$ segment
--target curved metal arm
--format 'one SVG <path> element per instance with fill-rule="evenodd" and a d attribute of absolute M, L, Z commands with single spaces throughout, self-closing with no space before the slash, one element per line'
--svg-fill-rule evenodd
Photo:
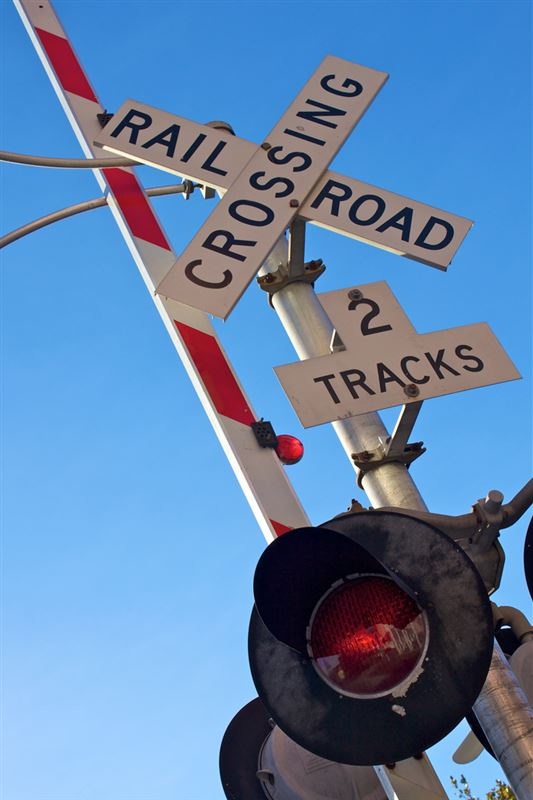
<path fill-rule="evenodd" d="M 494 603 L 492 603 L 494 619 L 496 625 L 504 623 L 510 626 L 513 632 L 519 641 L 529 640 L 533 639 L 533 627 L 523 612 L 511 606 L 498 606 Z"/>
<path fill-rule="evenodd" d="M 5 151 L 0 151 L 0 161 L 23 164 L 30 166 L 64 168 L 87 168 L 91 169 L 100 168 L 137 166 L 138 163 L 124 157 L 114 157 L 97 159 L 77 158 L 61 158 L 29 155 L 16 153 Z"/>
<path fill-rule="evenodd" d="M 83 212 L 104 206 L 108 203 L 105 197 L 101 197 L 81 202 L 51 213 L 18 228 L 0 238 L 0 249 L 25 236 L 39 229 L 58 221 Z M 183 183 L 145 189 L 148 196 L 160 196 L 186 192 L 190 187 Z M 193 184 L 194 188 L 199 184 Z"/>
<path fill-rule="evenodd" d="M 95 158 L 63 158 L 29 155 L 0 150 L 0 161 L 15 163 L 31 166 L 62 168 L 80 168 L 91 169 L 111 167 L 120 167 L 139 166 L 139 162 L 123 157 L 113 157 L 97 159 Z M 216 120 L 205 123 L 206 126 L 226 132 L 235 135 L 233 128 L 229 123 L 219 120 Z"/>
<path fill-rule="evenodd" d="M 533 503 L 533 478 L 515 495 L 513 499 L 502 508 L 506 520 L 501 527 L 508 527 L 518 520 Z"/>
<path fill-rule="evenodd" d="M 495 537 L 500 529 L 509 527 L 517 521 L 533 503 L 533 479 L 530 479 L 525 485 L 512 499 L 509 503 L 503 505 L 494 498 L 498 495 L 503 498 L 502 494 L 491 489 L 484 501 L 480 500 L 474 505 L 471 513 L 455 516 L 436 514 L 429 512 L 409 509 L 408 514 L 432 524 L 441 529 L 455 540 L 469 537 L 481 532 L 488 533 L 493 532 Z M 378 510 L 406 513 L 406 508 L 385 507 Z"/>

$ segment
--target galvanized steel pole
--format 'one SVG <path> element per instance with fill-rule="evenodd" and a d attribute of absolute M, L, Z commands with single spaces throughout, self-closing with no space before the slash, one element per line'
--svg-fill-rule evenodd
<path fill-rule="evenodd" d="M 272 304 L 301 360 L 330 353 L 330 345 L 334 327 L 325 312 L 310 284 L 296 281 L 289 284 L 272 295 Z M 406 468 L 401 463 L 386 463 L 367 472 L 362 478 L 362 486 L 373 507 L 392 506 L 423 510 L 427 510 L 424 502 Z M 366 450 L 370 451 L 385 443 L 389 434 L 378 413 L 368 413 L 349 419 L 331 423 L 353 467 L 358 471 L 352 459 L 352 454 Z M 287 263 L 287 241 L 283 238 L 279 242 L 267 261 L 263 270 L 275 269 L 278 265 Z"/>
<path fill-rule="evenodd" d="M 508 779 L 518 800 L 531 800 L 533 796 L 533 711 L 510 666 L 498 643 L 495 641 L 491 665 L 486 681 L 473 709 L 500 765 Z"/>

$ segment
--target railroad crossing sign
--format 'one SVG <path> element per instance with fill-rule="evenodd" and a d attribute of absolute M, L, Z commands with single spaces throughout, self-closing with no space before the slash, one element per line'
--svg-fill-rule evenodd
<path fill-rule="evenodd" d="M 298 210 L 298 217 L 319 226 L 440 269 L 445 270 L 472 225 L 470 220 L 332 171 L 327 171 L 319 180 Z M 107 150 L 187 179 L 199 181 L 205 186 L 224 192 L 233 184 L 241 170 L 257 150 L 257 145 L 223 130 L 200 124 L 160 110 L 134 100 L 127 100 L 118 110 L 109 124 L 101 132 L 95 142 Z"/>
<path fill-rule="evenodd" d="M 284 231 L 296 216 L 444 269 L 471 226 L 472 222 L 335 173 L 324 174 L 327 166 L 388 77 L 384 74 L 328 55 L 260 147 L 218 131 L 128 100 L 94 142 L 111 151 L 227 191 L 224 197 L 158 286 L 157 293 L 223 318 L 228 315 Z"/>
<path fill-rule="evenodd" d="M 418 334 L 386 283 L 382 281 L 346 290 L 338 290 L 319 295 L 320 302 L 336 328 L 332 343 L 332 354 L 274 368 L 275 371 L 304 428 L 394 406 L 520 378 L 514 365 L 487 324 L 479 323 L 426 334 Z"/>
<path fill-rule="evenodd" d="M 244 166 L 227 192 L 158 287 L 158 294 L 177 300 L 219 317 L 226 318 L 298 211 L 300 205 L 307 196 L 386 80 L 389 75 L 329 55 L 323 61 L 262 144 Z"/>

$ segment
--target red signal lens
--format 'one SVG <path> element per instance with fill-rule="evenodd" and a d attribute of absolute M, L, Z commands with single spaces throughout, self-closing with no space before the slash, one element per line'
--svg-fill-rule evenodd
<path fill-rule="evenodd" d="M 300 461 L 303 456 L 304 450 L 302 442 L 294 436 L 288 435 L 280 435 L 277 437 L 278 443 L 275 449 L 278 456 L 284 465 L 291 465 Z"/>
<path fill-rule="evenodd" d="M 406 680 L 420 664 L 427 650 L 428 632 L 425 614 L 418 604 L 391 579 L 384 576 L 370 575 L 350 577 L 324 595 L 313 612 L 308 637 L 308 648 L 316 670 L 326 683 L 343 694 L 358 697 L 374 697 L 387 694 Z"/>

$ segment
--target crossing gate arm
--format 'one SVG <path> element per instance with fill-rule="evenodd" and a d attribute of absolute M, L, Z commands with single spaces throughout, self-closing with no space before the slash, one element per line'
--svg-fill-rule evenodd
<path fill-rule="evenodd" d="M 250 426 L 257 418 L 207 315 L 193 308 L 155 295 L 155 288 L 176 261 L 176 256 L 150 202 L 132 168 L 112 167 L 94 170 L 95 176 L 175 347 L 182 361 L 267 542 L 288 530 L 310 524 L 278 457 L 272 449 L 259 447 Z M 69 41 L 50 2 L 46 0 L 14 0 L 15 5 L 87 158 L 106 158 L 108 154 L 92 143 L 102 128 L 97 117 L 104 110 Z"/>

